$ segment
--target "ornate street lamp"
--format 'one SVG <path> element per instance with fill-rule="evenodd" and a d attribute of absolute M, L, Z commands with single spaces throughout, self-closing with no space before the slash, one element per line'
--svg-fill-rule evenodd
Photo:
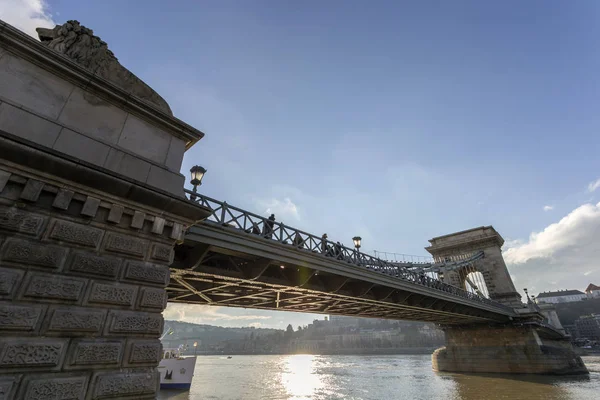
<path fill-rule="evenodd" d="M 526 288 L 523 289 L 525 293 L 527 298 L 527 302 L 530 303 L 531 303 L 531 300 L 528 293 L 528 289 Z"/>
<path fill-rule="evenodd" d="M 354 243 L 354 245 L 358 252 L 358 249 L 360 249 L 361 245 L 361 237 L 357 236 L 356 236 L 352 239 Z"/>
<path fill-rule="evenodd" d="M 352 238 L 355 248 L 355 256 L 356 262 L 358 262 L 359 256 L 359 250 L 361 246 L 361 240 L 362 240 L 360 236 L 356 236 Z"/>
<path fill-rule="evenodd" d="M 191 180 L 190 182 L 193 186 L 193 192 L 196 193 L 197 191 L 197 187 L 201 185 L 204 175 L 207 171 L 206 169 L 201 166 L 195 165 L 197 166 L 193 166 L 190 170 L 191 176 Z M 196 195 L 191 195 L 190 198 L 193 202 L 196 198 Z"/>

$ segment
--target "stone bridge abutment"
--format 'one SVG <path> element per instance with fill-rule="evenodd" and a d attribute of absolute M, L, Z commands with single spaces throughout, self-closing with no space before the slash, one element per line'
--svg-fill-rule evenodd
<path fill-rule="evenodd" d="M 202 137 L 202 133 L 139 99 L 8 25 L 1 22 L 0 27 L 0 399 L 99 399 L 112 398 L 155 399 L 159 383 L 157 367 L 162 354 L 159 338 L 163 328 L 162 312 L 165 307 L 174 245 L 181 240 L 186 227 L 208 216 L 208 210 L 186 200 L 183 195 L 183 178 L 179 172 L 184 150 Z"/>
<path fill-rule="evenodd" d="M 509 323 L 495 323 L 443 326 L 446 337 L 446 346 L 435 351 L 431 358 L 434 370 L 450 372 L 487 373 L 563 374 L 588 373 L 580 357 L 576 355 L 568 338 L 564 334 L 561 326 L 554 326 L 531 304 L 523 304 L 504 261 L 501 250 L 504 240 L 491 225 L 472 229 L 430 239 L 430 246 L 426 248 L 437 262 L 462 260 L 482 251 L 484 256 L 470 265 L 440 271 L 444 282 L 466 289 L 479 290 L 476 284 L 469 280 L 469 273 L 481 273 L 488 294 L 491 299 L 515 309 L 517 316 Z"/>

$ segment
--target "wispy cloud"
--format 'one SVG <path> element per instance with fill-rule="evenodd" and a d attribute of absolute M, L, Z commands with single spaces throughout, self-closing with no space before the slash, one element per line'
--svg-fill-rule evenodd
<path fill-rule="evenodd" d="M 269 214 L 273 213 L 276 217 L 280 221 L 289 219 L 300 220 L 300 217 L 297 205 L 288 197 L 281 199 L 273 198 L 265 200 L 259 200 L 259 207 L 263 209 L 265 214 Z"/>
<path fill-rule="evenodd" d="M 256 314 L 247 314 L 237 315 L 232 313 L 232 309 L 224 310 L 220 307 L 212 306 L 188 304 L 169 303 L 163 314 L 165 319 L 203 324 L 209 324 L 228 325 L 233 322 L 236 325 L 244 324 L 244 321 L 248 321 L 250 326 L 255 323 L 261 320 L 270 320 L 272 316 Z"/>
<path fill-rule="evenodd" d="M 589 183 L 587 188 L 589 193 L 596 191 L 599 187 L 600 189 L 600 179 L 597 180 Z"/>
<path fill-rule="evenodd" d="M 553 210 L 554 207 L 550 205 L 545 205 L 543 208 L 544 211 L 549 211 Z"/>
<path fill-rule="evenodd" d="M 0 18 L 9 24 L 36 38 L 38 37 L 35 28 L 40 27 L 53 27 L 55 24 L 49 11 L 47 2 L 43 0 L 0 0 Z"/>

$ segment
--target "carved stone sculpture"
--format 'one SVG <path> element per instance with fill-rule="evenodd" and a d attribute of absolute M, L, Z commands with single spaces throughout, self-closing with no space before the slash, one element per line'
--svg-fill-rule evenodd
<path fill-rule="evenodd" d="M 113 83 L 139 98 L 154 104 L 165 113 L 172 115 L 171 109 L 165 100 L 136 76 L 120 64 L 115 56 L 108 48 L 107 44 L 98 37 L 94 35 L 92 30 L 80 25 L 79 21 L 71 20 L 62 25 L 57 25 L 53 29 L 41 28 L 36 29 L 41 42 L 50 48 L 69 57 L 79 64 L 92 71 L 97 75 Z"/>

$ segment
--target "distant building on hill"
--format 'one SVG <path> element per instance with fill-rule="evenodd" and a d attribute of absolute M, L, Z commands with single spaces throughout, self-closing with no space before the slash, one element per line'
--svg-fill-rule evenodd
<path fill-rule="evenodd" d="M 543 292 L 539 294 L 536 298 L 536 303 L 550 303 L 554 304 L 561 303 L 574 302 L 583 300 L 587 298 L 586 294 L 578 290 L 558 290 L 560 291 L 548 292 Z"/>
<path fill-rule="evenodd" d="M 587 297 L 590 298 L 600 298 L 600 287 L 590 283 L 586 289 L 585 292 Z"/>
<path fill-rule="evenodd" d="M 579 337 L 591 340 L 595 340 L 600 341 L 600 314 L 593 314 L 591 315 L 583 316 L 577 319 L 575 323 Z"/>

